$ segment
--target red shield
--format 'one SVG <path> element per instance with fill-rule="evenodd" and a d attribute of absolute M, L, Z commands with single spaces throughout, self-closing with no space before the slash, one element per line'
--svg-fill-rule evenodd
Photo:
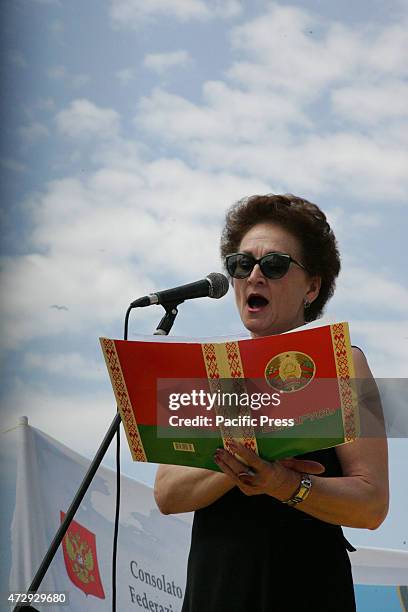
<path fill-rule="evenodd" d="M 87 595 L 93 595 L 102 599 L 106 599 L 100 577 L 97 558 L 95 534 L 90 531 L 75 521 L 71 521 L 70 525 L 63 539 L 62 544 L 65 564 L 68 576 L 74 585 L 80 589 Z M 61 510 L 61 522 L 66 515 Z"/>

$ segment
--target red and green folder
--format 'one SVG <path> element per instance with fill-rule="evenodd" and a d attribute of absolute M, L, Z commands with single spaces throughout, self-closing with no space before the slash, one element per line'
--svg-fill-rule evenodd
<path fill-rule="evenodd" d="M 318 450 L 353 441 L 358 435 L 359 428 L 356 396 L 353 390 L 354 369 L 347 322 L 260 338 L 218 342 L 187 342 L 159 341 L 154 337 L 136 342 L 101 338 L 101 344 L 133 459 L 140 461 L 219 469 L 213 460 L 214 451 L 221 446 L 228 448 L 231 439 L 238 440 L 266 459 L 272 460 Z M 173 390 L 197 388 L 197 380 L 206 393 L 219 394 L 225 390 L 248 395 L 255 390 L 280 394 L 281 402 L 278 408 L 271 408 L 254 411 L 250 407 L 234 406 L 226 411 L 217 403 L 211 411 L 200 408 L 185 407 L 178 411 L 171 411 L 163 398 Z M 169 426 L 169 417 L 174 415 L 191 416 L 201 414 L 213 419 L 220 414 L 231 416 L 235 411 L 235 415 L 248 416 L 239 427 L 220 426 L 184 428 Z M 294 420 L 292 427 L 270 426 L 261 427 L 248 424 L 249 416 L 258 421 L 261 413 Z"/>

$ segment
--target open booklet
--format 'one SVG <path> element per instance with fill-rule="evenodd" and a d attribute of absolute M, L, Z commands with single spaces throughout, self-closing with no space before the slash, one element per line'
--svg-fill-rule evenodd
<path fill-rule="evenodd" d="M 101 344 L 133 460 L 191 466 L 220 470 L 212 458 L 216 449 L 223 446 L 228 449 L 230 440 L 239 441 L 266 459 L 271 460 L 297 455 L 349 442 L 359 435 L 359 424 L 356 395 L 353 389 L 354 370 L 348 324 L 343 322 L 317 327 L 305 327 L 288 333 L 254 339 L 244 338 L 179 339 L 155 336 L 129 341 L 100 338 Z"/>

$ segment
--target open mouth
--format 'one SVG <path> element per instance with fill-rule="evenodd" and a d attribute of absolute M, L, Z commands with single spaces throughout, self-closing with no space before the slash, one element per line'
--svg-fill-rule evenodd
<path fill-rule="evenodd" d="M 269 302 L 268 299 L 261 295 L 257 294 L 252 294 L 248 296 L 247 303 L 249 311 L 253 312 L 257 312 L 261 310 L 266 306 L 267 306 Z"/>

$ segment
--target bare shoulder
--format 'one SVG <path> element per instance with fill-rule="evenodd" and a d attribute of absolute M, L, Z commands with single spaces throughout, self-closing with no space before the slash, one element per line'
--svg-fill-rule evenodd
<path fill-rule="evenodd" d="M 359 348 L 355 346 L 352 346 L 352 353 L 355 371 L 356 378 L 360 378 L 373 377 L 365 355 L 363 351 Z"/>

